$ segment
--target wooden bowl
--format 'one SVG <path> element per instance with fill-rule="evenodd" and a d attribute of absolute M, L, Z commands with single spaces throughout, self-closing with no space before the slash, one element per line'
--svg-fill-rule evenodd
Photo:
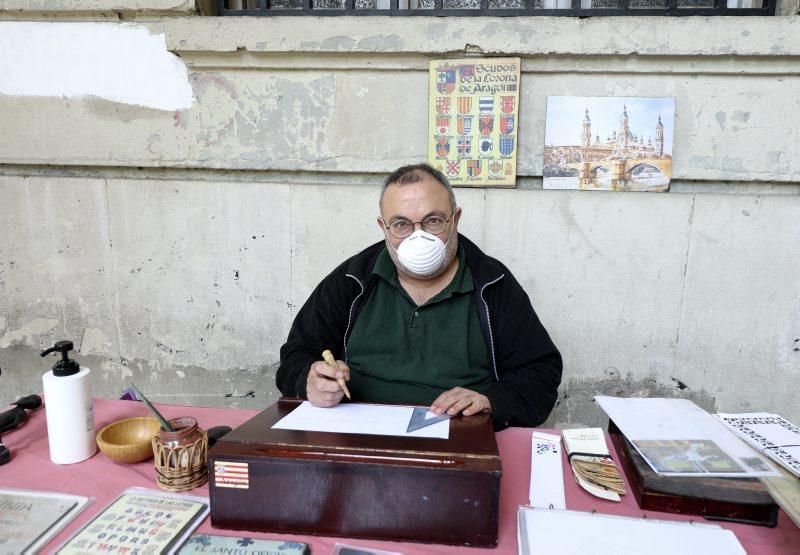
<path fill-rule="evenodd" d="M 118 421 L 108 425 L 101 429 L 95 439 L 100 450 L 113 461 L 120 463 L 134 463 L 143 461 L 153 456 L 152 440 L 160 429 L 160 424 L 155 418 L 145 417 L 135 417 Z"/>

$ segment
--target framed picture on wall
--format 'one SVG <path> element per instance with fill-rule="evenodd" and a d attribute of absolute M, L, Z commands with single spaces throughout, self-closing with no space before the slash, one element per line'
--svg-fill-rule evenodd
<path fill-rule="evenodd" d="M 543 173 L 543 185 L 545 189 L 565 189 L 663 192 L 668 190 L 671 179 L 675 105 L 673 98 L 625 97 L 587 97 L 549 96 L 547 104 Z"/>

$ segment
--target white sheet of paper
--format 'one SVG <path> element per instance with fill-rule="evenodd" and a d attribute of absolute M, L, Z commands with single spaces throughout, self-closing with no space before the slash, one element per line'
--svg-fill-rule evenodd
<path fill-rule="evenodd" d="M 273 429 L 309 431 L 411 437 L 449 439 L 449 420 L 445 420 L 408 433 L 406 432 L 414 407 L 349 403 L 343 403 L 327 408 L 316 407 L 306 400 L 286 416 L 273 425 Z M 435 416 L 429 412 L 426 417 Z"/>
<path fill-rule="evenodd" d="M 549 510 L 525 507 L 520 507 L 518 517 L 519 555 L 561 553 L 601 555 L 623 555 L 627 554 L 668 555 L 707 553 L 717 555 L 744 555 L 745 551 L 732 531 L 711 524 L 656 520 L 563 510 Z"/>
<path fill-rule="evenodd" d="M 532 446 L 531 471 L 529 493 L 529 501 L 532 506 L 542 508 L 565 509 L 565 497 L 560 436 L 539 432 L 532 432 Z"/>
<path fill-rule="evenodd" d="M 767 460 L 730 432 L 724 424 L 688 399 L 666 398 L 622 398 L 606 396 L 595 396 L 596 401 L 654 470 L 661 475 L 735 477 L 777 476 L 778 474 Z M 700 454 L 687 452 L 688 459 L 699 461 L 698 467 L 705 465 L 703 472 L 673 472 L 658 468 L 637 443 L 650 440 L 671 441 L 711 441 L 740 467 L 741 471 L 732 472 L 715 470 L 711 464 L 705 464 Z"/>

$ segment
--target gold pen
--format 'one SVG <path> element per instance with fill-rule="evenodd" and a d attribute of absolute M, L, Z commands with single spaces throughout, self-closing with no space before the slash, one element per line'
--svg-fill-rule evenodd
<path fill-rule="evenodd" d="M 324 361 L 329 365 L 339 370 L 338 364 L 332 354 L 331 350 L 325 350 L 322 354 Z M 335 381 L 337 381 L 347 398 L 351 400 L 351 395 L 346 385 L 344 378 L 339 378 Z"/>

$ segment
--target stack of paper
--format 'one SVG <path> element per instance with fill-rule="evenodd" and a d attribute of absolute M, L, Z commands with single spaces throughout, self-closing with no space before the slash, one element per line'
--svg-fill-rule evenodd
<path fill-rule="evenodd" d="M 620 501 L 619 494 L 627 494 L 623 480 L 616 465 L 610 456 L 603 432 L 600 428 L 586 428 L 580 429 L 563 430 L 562 433 L 569 460 L 576 480 L 581 487 L 593 495 L 609 500 Z"/>

